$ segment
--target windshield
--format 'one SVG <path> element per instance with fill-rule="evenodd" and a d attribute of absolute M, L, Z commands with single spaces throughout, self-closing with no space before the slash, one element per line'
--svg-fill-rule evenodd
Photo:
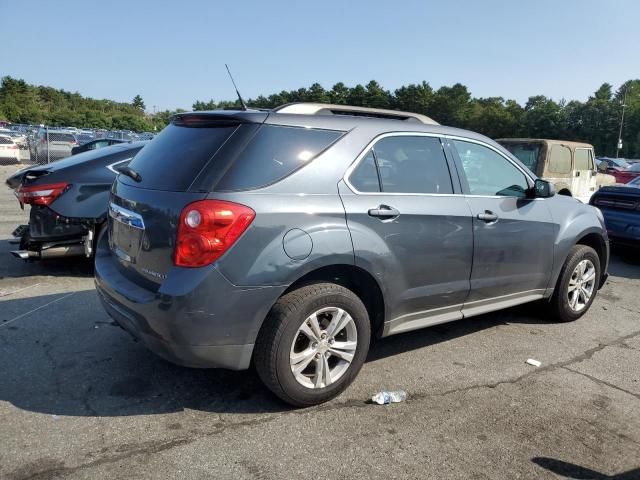
<path fill-rule="evenodd" d="M 627 169 L 627 171 L 634 172 L 639 172 L 640 174 L 640 163 L 633 163 L 635 164 L 630 164 Z"/>
<path fill-rule="evenodd" d="M 541 147 L 541 144 L 537 143 L 516 143 L 500 142 L 505 148 L 517 158 L 535 174 L 538 166 L 538 160 Z"/>

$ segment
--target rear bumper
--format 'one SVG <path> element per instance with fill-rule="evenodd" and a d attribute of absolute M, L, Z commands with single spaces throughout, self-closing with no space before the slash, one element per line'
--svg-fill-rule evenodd
<path fill-rule="evenodd" d="M 121 305 L 98 288 L 99 297 L 105 310 L 122 328 L 133 336 L 136 340 L 140 340 L 147 348 L 159 356 L 175 364 L 196 368 L 223 368 L 235 370 L 248 369 L 253 351 L 253 344 L 235 345 L 181 345 L 164 341 L 157 336 L 150 333 L 146 333 L 142 323 L 136 319 L 135 315 L 125 309 Z"/>
<path fill-rule="evenodd" d="M 157 291 L 152 291 L 133 282 L 124 274 L 119 260 L 112 256 L 104 236 L 96 252 L 95 281 L 101 302 L 108 313 L 120 326 L 144 343 L 146 347 L 163 358 L 180 365 L 202 368 L 223 368 L 241 370 L 249 367 L 255 341 L 263 321 L 271 307 L 286 287 L 236 287 L 226 280 L 214 266 L 192 269 L 174 267 L 170 270 Z"/>

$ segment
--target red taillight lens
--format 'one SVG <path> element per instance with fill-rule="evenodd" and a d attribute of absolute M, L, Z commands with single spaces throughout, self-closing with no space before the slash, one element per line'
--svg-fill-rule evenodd
<path fill-rule="evenodd" d="M 249 226 L 255 217 L 255 212 L 247 206 L 231 202 L 216 200 L 202 200 L 187 205 L 181 213 L 176 245 L 175 265 L 185 267 L 201 267 L 212 263 L 220 257 L 230 248 Z"/>
<path fill-rule="evenodd" d="M 11 149 L 17 149 L 19 148 L 17 144 L 14 144 L 9 147 Z"/>
<path fill-rule="evenodd" d="M 48 184 L 32 186 L 25 186 L 21 185 L 16 192 L 16 194 L 20 202 L 25 204 L 40 205 L 49 205 L 67 190 L 69 184 L 63 182 L 63 183 Z"/>

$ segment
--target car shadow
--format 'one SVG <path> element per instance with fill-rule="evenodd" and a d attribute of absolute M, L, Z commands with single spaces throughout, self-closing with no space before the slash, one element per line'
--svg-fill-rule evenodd
<path fill-rule="evenodd" d="M 602 480 L 606 479 L 613 480 L 637 480 L 640 476 L 640 468 L 635 468 L 631 470 L 611 475 L 607 475 L 597 471 L 567 462 L 547 457 L 534 457 L 531 461 L 537 465 L 555 474 L 569 479 L 590 480 Z"/>
<path fill-rule="evenodd" d="M 263 387 L 255 371 L 200 370 L 176 366 L 161 359 L 136 342 L 105 314 L 93 289 L 27 298 L 4 299 L 0 313 L 0 347 L 2 367 L 0 371 L 0 401 L 6 401 L 20 409 L 54 415 L 79 416 L 125 416 L 169 413 L 191 409 L 209 412 L 264 413 L 287 411 L 291 409 Z M 490 315 L 486 315 L 387 338 L 373 345 L 368 362 L 400 353 L 430 346 L 501 324 L 521 321 L 523 317 L 516 308 Z"/>
<path fill-rule="evenodd" d="M 609 268 L 609 275 L 631 279 L 640 279 L 640 248 L 636 248 L 625 246 L 612 246 L 611 253 L 611 258 Z"/>
<path fill-rule="evenodd" d="M 19 245 L 12 243 L 8 240 L 0 240 L 0 256 L 3 260 L 0 263 L 0 278 L 15 278 L 31 276 L 58 276 L 91 277 L 93 274 L 93 260 L 81 256 L 75 257 L 61 258 L 45 260 L 23 260 L 14 256 L 9 252 L 19 249 Z"/>

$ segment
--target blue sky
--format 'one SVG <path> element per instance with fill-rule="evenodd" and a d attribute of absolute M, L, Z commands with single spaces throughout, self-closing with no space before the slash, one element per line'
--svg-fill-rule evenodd
<path fill-rule="evenodd" d="M 351 86 L 375 79 L 388 89 L 426 80 L 435 88 L 460 82 L 466 85 L 474 96 L 502 96 L 524 102 L 530 95 L 543 94 L 556 99 L 585 99 L 606 80 L 617 88 L 624 80 L 640 77 L 640 0 L 547 0 L 347 1 L 285 2 L 274 0 L 252 1 L 212 1 L 111 0 L 107 2 L 78 1 L 1 0 L 3 59 L 0 63 L 0 76 L 9 75 L 37 84 L 49 85 L 98 98 L 130 101 L 135 94 L 141 94 L 149 110 L 155 105 L 160 109 L 189 108 L 194 100 L 233 99 L 235 95 L 223 65 L 229 63 L 244 98 L 321 83 L 327 89 L 340 80 Z"/>

